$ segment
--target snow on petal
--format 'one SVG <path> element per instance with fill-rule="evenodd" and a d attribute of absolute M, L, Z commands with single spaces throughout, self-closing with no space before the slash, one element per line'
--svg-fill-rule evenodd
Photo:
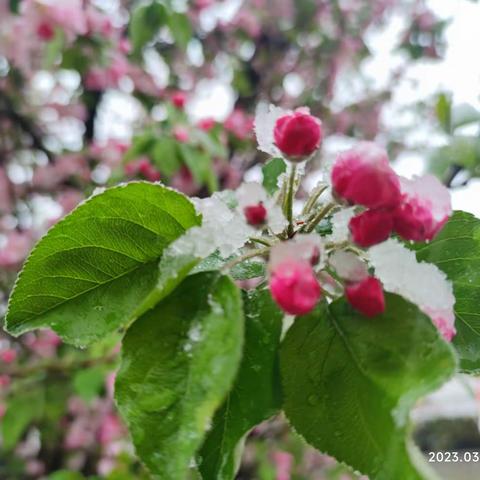
<path fill-rule="evenodd" d="M 275 199 L 268 196 L 267 192 L 262 185 L 256 182 L 245 182 L 237 190 L 235 194 L 240 212 L 243 213 L 245 208 L 254 205 L 261 203 L 264 205 L 267 211 L 267 224 L 274 234 L 278 234 L 282 232 L 288 223 L 280 206 L 276 204 Z"/>
<path fill-rule="evenodd" d="M 312 233 L 313 234 L 300 234 L 290 240 L 276 244 L 271 250 L 270 254 L 269 265 L 270 270 L 275 269 L 278 265 L 283 263 L 287 260 L 294 261 L 305 261 L 310 263 L 313 258 L 319 258 L 319 263 L 317 264 L 317 268 L 322 268 L 324 264 L 324 250 L 322 240 L 320 236 Z"/>
<path fill-rule="evenodd" d="M 267 194 L 265 190 L 261 184 L 257 182 L 247 182 L 240 185 L 235 194 L 238 202 L 239 207 L 243 210 L 243 208 L 248 206 L 255 205 L 259 203 L 265 203 L 267 200 Z"/>
<path fill-rule="evenodd" d="M 280 150 L 275 146 L 274 139 L 274 130 L 276 122 L 279 118 L 292 112 L 273 105 L 259 104 L 256 111 L 254 126 L 256 136 L 259 150 L 273 156 L 282 156 Z"/>
<path fill-rule="evenodd" d="M 416 198 L 420 201 L 428 206 L 431 212 L 433 217 L 437 222 L 441 222 L 452 214 L 451 197 L 450 192 L 435 176 L 429 174 L 422 176 L 415 176 L 410 180 L 404 177 L 400 177 L 401 190 L 403 194 L 410 198 Z"/>
<path fill-rule="evenodd" d="M 455 333 L 453 308 L 455 301 L 452 285 L 444 273 L 433 264 L 417 261 L 415 253 L 408 249 L 397 240 L 391 239 L 372 247 L 368 251 L 370 263 L 375 268 L 375 276 L 380 279 L 386 291 L 398 294 L 416 305 L 426 314 L 430 316 L 445 338 L 451 339 Z"/>
<path fill-rule="evenodd" d="M 281 207 L 273 202 L 269 201 L 267 204 L 267 224 L 268 226 L 274 234 L 279 234 L 285 229 L 288 224 L 288 222 L 284 215 Z"/>
<path fill-rule="evenodd" d="M 351 219 L 355 214 L 355 207 L 350 207 L 341 210 L 333 215 L 331 220 L 333 229 L 331 234 L 326 237 L 326 241 L 334 243 L 341 243 L 349 240 L 350 235 L 349 224 Z"/>
<path fill-rule="evenodd" d="M 359 282 L 368 276 L 368 269 L 366 263 L 362 261 L 359 257 L 352 252 L 344 250 L 337 250 L 331 254 L 328 261 L 330 265 L 342 279 L 353 282 Z"/>

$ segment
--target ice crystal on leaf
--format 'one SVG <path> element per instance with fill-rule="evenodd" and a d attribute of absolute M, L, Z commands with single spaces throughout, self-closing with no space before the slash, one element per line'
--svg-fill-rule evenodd
<path fill-rule="evenodd" d="M 430 317 L 445 338 L 450 340 L 455 333 L 453 308 L 455 301 L 452 285 L 444 273 L 433 264 L 417 261 L 415 253 L 407 248 L 396 239 L 390 239 L 369 249 L 369 260 L 375 271 L 375 276 L 379 278 L 387 291 L 398 294 L 415 304 L 426 314 Z"/>

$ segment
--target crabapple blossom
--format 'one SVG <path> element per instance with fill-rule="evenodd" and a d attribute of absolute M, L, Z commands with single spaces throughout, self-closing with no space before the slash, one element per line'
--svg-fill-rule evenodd
<path fill-rule="evenodd" d="M 253 130 L 254 121 L 252 117 L 243 110 L 238 108 L 236 108 L 229 116 L 224 123 L 224 127 L 227 131 L 231 133 L 236 137 L 241 140 L 246 140 L 251 134 Z"/>
<path fill-rule="evenodd" d="M 181 143 L 185 143 L 188 142 L 189 138 L 189 132 L 187 128 L 183 126 L 179 125 L 178 125 L 173 128 L 173 135 L 176 140 Z"/>
<path fill-rule="evenodd" d="M 388 239 L 393 229 L 393 219 L 390 211 L 383 209 L 372 210 L 374 209 L 362 212 L 351 219 L 349 223 L 349 228 L 354 242 L 361 247 L 369 247 L 378 243 L 380 243 Z"/>
<path fill-rule="evenodd" d="M 361 205 L 370 208 L 382 208 L 395 207 L 400 201 L 400 183 L 398 177 L 391 167 L 385 150 L 371 142 L 362 142 L 353 148 L 339 155 L 334 165 L 331 176 L 334 190 L 337 195 L 351 203 Z"/>
<path fill-rule="evenodd" d="M 319 148 L 322 138 L 322 130 L 320 120 L 309 114 L 308 110 L 300 109 L 290 114 L 277 118 L 274 129 L 274 140 L 276 145 L 283 154 L 291 161 L 302 161 L 312 154 Z"/>
<path fill-rule="evenodd" d="M 446 187 L 442 185 L 438 179 L 430 174 L 422 177 L 415 177 L 411 180 L 401 178 L 402 202 L 394 211 L 393 218 L 395 231 L 403 238 L 407 240 L 420 241 L 432 240 L 445 224 L 452 212 L 450 193 Z"/>
<path fill-rule="evenodd" d="M 4 363 L 9 364 L 15 361 L 17 357 L 17 351 L 11 348 L 8 348 L 1 351 L 0 352 L 0 360 Z"/>
<path fill-rule="evenodd" d="M 208 131 L 212 129 L 215 125 L 215 120 L 212 118 L 206 118 L 199 120 L 197 124 L 198 128 L 204 131 Z"/>
<path fill-rule="evenodd" d="M 187 96 L 185 92 L 181 91 L 177 91 L 172 94 L 171 99 L 173 105 L 179 109 L 183 109 L 185 106 L 187 100 Z"/>
<path fill-rule="evenodd" d="M 296 261 L 288 259 L 276 265 L 270 272 L 269 287 L 273 298 L 283 311 L 292 315 L 304 315 L 308 313 L 315 307 L 321 296 L 321 288 L 310 263 L 303 261 Z"/>
<path fill-rule="evenodd" d="M 370 317 L 383 313 L 385 309 L 385 302 L 382 285 L 378 279 L 372 276 L 368 276 L 358 282 L 348 284 L 345 288 L 345 294 L 348 301 L 352 306 L 354 308 L 364 315 Z"/>
<path fill-rule="evenodd" d="M 245 182 L 237 190 L 235 195 L 239 205 L 239 208 L 245 216 L 249 224 L 254 225 L 261 225 L 266 222 L 269 228 L 275 233 L 280 233 L 286 227 L 287 223 L 280 206 L 276 204 L 274 199 L 268 196 L 267 192 L 259 183 L 253 182 Z"/>

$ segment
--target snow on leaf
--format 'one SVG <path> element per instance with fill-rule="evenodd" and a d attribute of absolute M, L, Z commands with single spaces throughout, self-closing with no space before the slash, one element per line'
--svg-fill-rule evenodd
<path fill-rule="evenodd" d="M 368 251 L 370 263 L 375 268 L 375 275 L 380 280 L 387 291 L 398 294 L 415 304 L 426 314 L 430 316 L 446 339 L 450 340 L 455 333 L 453 308 L 455 301 L 452 285 L 445 274 L 439 268 L 432 264 L 417 261 L 415 253 L 404 246 L 397 240 L 391 239 L 372 247 Z"/>
<path fill-rule="evenodd" d="M 219 195 L 215 194 L 211 197 L 203 199 L 193 199 L 197 212 L 202 214 L 203 220 L 201 226 L 192 228 L 184 235 L 172 244 L 171 248 L 174 253 L 178 255 L 190 255 L 199 258 L 205 258 L 217 250 L 219 250 L 221 256 L 226 258 L 242 247 L 255 232 L 245 221 L 243 214 L 235 210 L 231 210 L 221 199 Z"/>

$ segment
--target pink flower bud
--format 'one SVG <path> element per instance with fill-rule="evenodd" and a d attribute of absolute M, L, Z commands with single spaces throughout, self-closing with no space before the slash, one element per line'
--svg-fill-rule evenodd
<path fill-rule="evenodd" d="M 431 175 L 414 178 L 413 180 L 401 179 L 403 197 L 403 201 L 401 205 L 397 207 L 394 213 L 394 227 L 396 232 L 403 238 L 407 240 L 420 241 L 432 240 L 445 224 L 452 212 L 450 194 L 447 188 L 442 185 L 436 178 Z"/>
<path fill-rule="evenodd" d="M 262 202 L 261 202 L 256 205 L 251 205 L 244 207 L 244 214 L 248 223 L 256 226 L 265 223 L 267 215 L 267 211 Z"/>
<path fill-rule="evenodd" d="M 189 138 L 189 133 L 186 127 L 180 126 L 175 126 L 173 130 L 173 135 L 175 139 L 179 142 L 184 143 L 188 142 Z"/>
<path fill-rule="evenodd" d="M 204 131 L 208 131 L 212 129 L 215 125 L 215 120 L 212 118 L 204 118 L 199 121 L 197 125 L 199 129 L 203 130 Z"/>
<path fill-rule="evenodd" d="M 147 159 L 143 159 L 139 165 L 138 168 L 139 173 L 146 179 L 153 182 L 158 181 L 159 181 L 161 177 L 160 172 L 158 172 L 155 168 Z"/>
<path fill-rule="evenodd" d="M 9 375 L 3 374 L 4 375 L 0 375 L 0 387 L 1 389 L 5 389 L 10 385 L 11 381 L 11 379 Z"/>
<path fill-rule="evenodd" d="M 369 276 L 359 282 L 348 285 L 345 289 L 346 298 L 352 306 L 354 308 L 364 315 L 370 317 L 383 313 L 385 309 L 385 300 L 382 285 L 379 280 L 374 277 Z"/>
<path fill-rule="evenodd" d="M 321 289 L 319 283 L 311 266 L 307 261 L 299 261 L 287 260 L 282 263 L 278 264 L 272 272 L 270 278 L 269 287 L 273 298 L 283 311 L 292 315 L 303 315 L 308 313 L 314 308 L 321 296 Z"/>
<path fill-rule="evenodd" d="M 15 361 L 17 354 L 15 350 L 10 348 L 4 350 L 0 352 L 0 360 L 5 363 L 9 364 Z"/>
<path fill-rule="evenodd" d="M 177 91 L 172 94 L 171 99 L 172 102 L 174 106 L 180 109 L 184 109 L 187 100 L 187 96 L 185 92 L 179 91 Z"/>
<path fill-rule="evenodd" d="M 365 248 L 382 242 L 388 239 L 393 229 L 393 220 L 391 212 L 384 210 L 368 210 L 352 218 L 349 223 L 349 228 L 354 242 L 358 245 Z"/>
<path fill-rule="evenodd" d="M 341 154 L 336 161 L 332 173 L 332 182 L 336 194 L 353 204 L 359 204 L 371 208 L 396 207 L 400 202 L 400 183 L 398 177 L 389 164 L 387 154 L 385 150 L 370 142 L 362 142 L 355 147 Z"/>
<path fill-rule="evenodd" d="M 280 117 L 275 123 L 274 132 L 274 138 L 276 146 L 287 156 L 292 160 L 296 160 L 301 161 L 312 154 L 319 148 L 322 138 L 322 130 L 320 120 L 313 116 L 302 111 L 296 111 L 294 113 Z"/>
<path fill-rule="evenodd" d="M 47 22 L 43 22 L 38 25 L 37 30 L 37 34 L 40 39 L 47 42 L 51 40 L 52 40 L 55 35 L 55 31 L 53 27 L 48 23 Z"/>

